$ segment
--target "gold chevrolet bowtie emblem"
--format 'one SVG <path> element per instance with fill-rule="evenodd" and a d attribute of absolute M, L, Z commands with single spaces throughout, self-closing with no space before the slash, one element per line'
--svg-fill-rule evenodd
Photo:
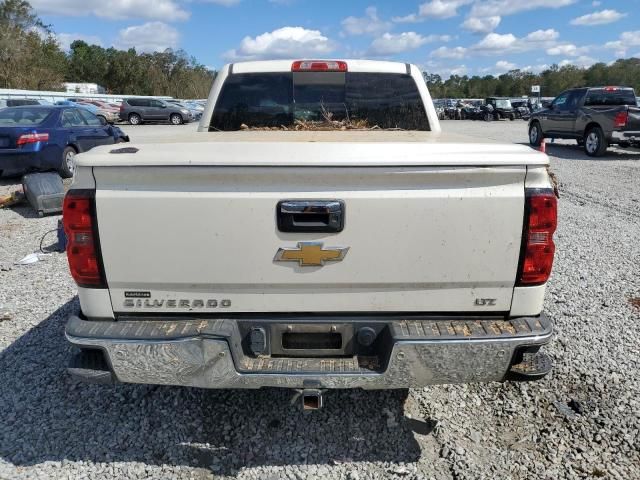
<path fill-rule="evenodd" d="M 329 261 L 342 261 L 350 248 L 331 247 L 324 249 L 322 242 L 299 242 L 296 248 L 280 248 L 275 257 L 274 261 L 284 262 L 285 261 L 296 261 L 301 266 L 322 266 Z"/>

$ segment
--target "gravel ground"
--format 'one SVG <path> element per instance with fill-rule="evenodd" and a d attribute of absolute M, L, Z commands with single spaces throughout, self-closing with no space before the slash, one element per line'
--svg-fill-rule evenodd
<path fill-rule="evenodd" d="M 547 147 L 561 190 L 556 262 L 545 305 L 557 328 L 557 338 L 548 350 L 557 364 L 552 374 L 540 382 L 432 387 L 408 392 L 329 392 L 324 409 L 307 417 L 288 405 L 290 395 L 283 391 L 221 391 L 128 385 L 100 386 L 73 383 L 64 373 L 71 350 L 63 338 L 65 316 L 79 308 L 63 255 L 54 253 L 33 266 L 14 266 L 13 262 L 37 250 L 41 235 L 54 228 L 58 217 L 37 218 L 25 207 L 0 211 L 0 400 L 3 410 L 0 428 L 0 478 L 199 478 L 287 479 L 316 478 L 489 479 L 640 478 L 640 340 L 634 329 L 640 327 L 640 155 L 616 149 L 603 159 L 590 160 L 576 147 L 564 142 Z M 444 128 L 514 142 L 526 142 L 525 122 L 444 122 Z M 152 140 L 175 126 L 125 127 L 132 138 Z M 0 194 L 15 187 L 17 180 L 0 181 Z"/>

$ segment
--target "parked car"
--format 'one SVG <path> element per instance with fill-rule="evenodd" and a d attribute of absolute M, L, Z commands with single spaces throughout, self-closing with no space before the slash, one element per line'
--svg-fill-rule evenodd
<path fill-rule="evenodd" d="M 98 145 L 105 145 L 129 141 L 129 137 L 117 127 L 106 124 L 88 110 L 74 106 L 35 106 L 12 107 L 0 110 L 0 175 L 14 175 L 34 170 L 39 171 L 56 170 L 64 177 L 72 177 L 75 167 L 74 158 L 77 153 L 85 152 Z"/>
<path fill-rule="evenodd" d="M 2 99 L 0 102 L 0 109 L 3 108 L 20 106 L 35 105 L 50 105 L 51 103 L 45 100 L 39 99 Z"/>
<path fill-rule="evenodd" d="M 167 100 L 166 102 L 173 105 L 189 110 L 194 120 L 198 120 L 201 118 L 204 108 L 197 105 L 192 102 L 186 101 L 177 100 L 171 99 L 173 100 Z"/>
<path fill-rule="evenodd" d="M 132 125 L 137 125 L 146 122 L 168 122 L 174 125 L 180 125 L 184 123 L 188 123 L 194 120 L 193 114 L 184 106 L 173 104 L 159 99 L 139 98 L 129 98 L 123 100 L 120 108 L 119 115 L 120 120 L 129 122 Z"/>
<path fill-rule="evenodd" d="M 111 113 L 119 114 L 120 105 L 92 99 L 79 99 L 77 103 L 90 104 L 96 106 L 98 109 L 113 112 Z"/>
<path fill-rule="evenodd" d="M 191 102 L 187 101 L 189 102 L 184 102 L 184 104 L 193 114 L 196 120 L 199 120 L 202 116 L 204 112 L 204 106 L 199 103 L 195 102 Z"/>
<path fill-rule="evenodd" d="M 485 101 L 485 105 L 483 109 L 484 113 L 484 119 L 490 121 L 504 119 L 515 120 L 516 116 L 513 107 L 509 98 L 501 97 L 488 97 Z"/>
<path fill-rule="evenodd" d="M 466 120 L 482 120 L 483 118 L 482 101 L 472 101 L 464 104 L 464 105 L 461 109 L 461 119 Z"/>
<path fill-rule="evenodd" d="M 112 124 L 119 120 L 119 110 L 115 110 L 111 108 L 107 109 L 98 106 L 92 102 L 82 99 L 71 98 L 66 101 L 57 102 L 57 104 L 63 104 L 72 106 L 76 106 L 86 108 L 97 116 L 102 119 L 107 123 Z"/>
<path fill-rule="evenodd" d="M 567 90 L 554 99 L 548 108 L 532 113 L 529 123 L 529 138 L 531 146 L 539 146 L 544 138 L 552 138 L 575 139 L 579 145 L 583 146 L 586 154 L 595 157 L 604 155 L 609 145 L 616 144 L 625 147 L 640 147 L 640 109 L 637 105 L 634 89 L 625 87 L 609 86 L 593 88 L 579 88 Z"/>
<path fill-rule="evenodd" d="M 81 103 L 75 102 L 77 101 L 66 100 L 56 101 L 55 105 L 60 106 L 67 106 L 81 108 L 88 110 L 95 115 L 98 111 L 97 107 L 93 105 Z"/>
<path fill-rule="evenodd" d="M 510 101 L 514 110 L 515 115 L 517 119 L 528 119 L 531 112 L 530 106 L 529 108 L 530 103 L 528 99 L 518 99 Z"/>

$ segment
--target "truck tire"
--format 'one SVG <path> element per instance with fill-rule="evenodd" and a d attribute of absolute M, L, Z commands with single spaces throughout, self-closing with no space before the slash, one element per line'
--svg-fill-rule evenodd
<path fill-rule="evenodd" d="M 538 147 L 541 145 L 543 137 L 543 133 L 541 129 L 540 123 L 536 121 L 531 124 L 529 128 L 529 141 L 531 146 Z"/>
<path fill-rule="evenodd" d="M 128 122 L 132 125 L 139 125 L 142 123 L 142 119 L 140 115 L 136 113 L 131 113 L 128 118 Z"/>
<path fill-rule="evenodd" d="M 75 169 L 75 163 L 74 158 L 77 153 L 74 147 L 68 146 L 62 151 L 61 163 L 58 172 L 62 178 L 70 178 L 73 176 Z"/>
<path fill-rule="evenodd" d="M 183 119 L 181 115 L 177 114 L 173 113 L 175 114 L 171 114 L 169 119 L 171 124 L 174 125 L 179 125 L 183 124 Z"/>
<path fill-rule="evenodd" d="M 586 133 L 584 139 L 584 150 L 587 155 L 593 157 L 600 157 L 606 154 L 608 143 L 601 128 L 596 126 L 589 129 Z"/>

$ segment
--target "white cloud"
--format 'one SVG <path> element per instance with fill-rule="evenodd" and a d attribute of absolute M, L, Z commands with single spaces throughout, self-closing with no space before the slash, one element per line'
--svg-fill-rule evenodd
<path fill-rule="evenodd" d="M 464 58 L 467 52 L 466 48 L 460 46 L 456 47 L 447 47 L 443 46 L 431 52 L 430 56 L 436 58 L 443 58 L 460 59 Z"/>
<path fill-rule="evenodd" d="M 468 73 L 468 68 L 464 65 L 458 65 L 460 66 L 455 66 L 449 69 L 449 74 L 451 75 L 455 75 L 462 76 Z"/>
<path fill-rule="evenodd" d="M 418 48 L 424 44 L 436 42 L 446 42 L 450 41 L 452 37 L 448 35 L 435 35 L 423 36 L 414 32 L 402 32 L 404 33 L 394 34 L 386 33 L 373 41 L 369 49 L 368 53 L 375 56 L 381 56 L 392 55 Z"/>
<path fill-rule="evenodd" d="M 559 36 L 558 32 L 552 29 L 538 30 L 530 33 L 520 39 L 511 33 L 505 34 L 490 33 L 481 40 L 469 49 L 486 55 L 497 55 L 507 53 L 519 53 L 547 47 L 548 48 L 552 47 Z"/>
<path fill-rule="evenodd" d="M 405 16 L 397 17 L 393 17 L 392 20 L 395 23 L 417 23 L 423 21 L 423 19 L 418 16 L 418 15 L 414 13 Z"/>
<path fill-rule="evenodd" d="M 391 23 L 386 21 L 381 20 L 378 16 L 376 7 L 368 7 L 365 11 L 365 17 L 357 17 L 351 16 L 346 18 L 342 21 L 342 25 L 344 33 L 350 35 L 377 35 L 387 31 L 391 28 Z"/>
<path fill-rule="evenodd" d="M 177 20 L 186 20 L 190 15 L 176 0 L 110 0 L 106 6 L 104 0 L 31 0 L 31 4 L 38 14 L 46 14 L 70 16 L 87 16 L 92 15 L 103 18 L 114 19 L 130 19 L 134 18 L 155 19 L 168 21 Z"/>
<path fill-rule="evenodd" d="M 620 40 L 624 43 L 630 46 L 640 46 L 640 30 L 635 31 L 623 32 L 620 36 Z"/>
<path fill-rule="evenodd" d="M 462 6 L 472 3 L 473 0 L 431 0 L 420 5 L 419 10 L 419 15 L 422 17 L 427 17 L 443 19 L 456 16 L 458 13 L 457 9 Z"/>
<path fill-rule="evenodd" d="M 405 16 L 393 17 L 392 21 L 396 23 L 415 23 L 423 21 L 428 18 L 444 19 L 453 17 L 458 15 L 458 8 L 465 5 L 471 4 L 475 0 L 431 0 L 420 4 L 418 13 L 413 13 Z"/>
<path fill-rule="evenodd" d="M 474 33 L 488 33 L 492 31 L 500 24 L 501 18 L 500 16 L 491 16 L 489 17 L 470 17 L 465 20 L 462 24 L 463 28 Z"/>
<path fill-rule="evenodd" d="M 571 65 L 583 68 L 587 68 L 596 63 L 596 60 L 590 57 L 586 56 L 579 56 L 581 57 L 570 59 L 565 59 L 559 62 L 559 66 L 566 66 Z"/>
<path fill-rule="evenodd" d="M 584 15 L 571 20 L 571 25 L 587 26 L 600 25 L 612 23 L 617 21 L 627 16 L 627 13 L 621 13 L 615 10 L 607 9 L 604 10 Z"/>
<path fill-rule="evenodd" d="M 479 42 L 472 47 L 476 50 L 503 50 L 501 51 L 507 50 L 513 47 L 517 43 L 517 39 L 512 33 L 505 34 L 489 33 Z"/>
<path fill-rule="evenodd" d="M 211 3 L 227 7 L 234 6 L 240 3 L 241 0 L 200 0 L 207 3 Z"/>
<path fill-rule="evenodd" d="M 225 57 L 230 60 L 250 60 L 322 56 L 330 53 L 336 49 L 335 44 L 318 30 L 311 30 L 300 27 L 287 26 L 253 37 L 245 37 L 238 48 L 225 52 Z"/>
<path fill-rule="evenodd" d="M 469 72 L 469 68 L 465 64 L 453 65 L 445 63 L 435 62 L 432 60 L 428 60 L 425 64 L 420 66 L 423 71 L 428 72 L 432 75 L 440 75 L 441 78 L 445 80 L 452 75 L 465 75 Z"/>
<path fill-rule="evenodd" d="M 550 64 L 540 64 L 536 65 L 533 65 L 525 66 L 520 69 L 523 71 L 528 71 L 534 73 L 539 73 L 550 68 Z"/>
<path fill-rule="evenodd" d="M 419 67 L 430 74 L 435 74 L 439 75 L 444 79 L 448 78 L 452 75 L 459 75 L 461 76 L 466 74 L 469 72 L 469 68 L 465 64 L 453 65 L 445 64 L 438 62 L 434 62 L 433 60 L 429 60 L 423 65 Z"/>
<path fill-rule="evenodd" d="M 503 55 L 509 53 L 520 53 L 535 50 L 546 49 L 554 47 L 560 34 L 555 29 L 548 29 L 546 30 L 537 30 L 519 38 L 511 33 L 500 34 L 493 32 L 487 34 L 479 41 L 475 44 L 467 48 L 461 46 L 452 48 L 442 47 L 432 52 L 431 56 L 442 58 L 463 58 L 469 53 L 473 53 L 481 55 Z M 583 51 L 577 48 L 576 55 L 581 54 Z"/>
<path fill-rule="evenodd" d="M 501 60 L 495 63 L 495 71 L 503 73 L 517 68 L 517 66 L 515 63 L 509 62 L 505 60 Z"/>
<path fill-rule="evenodd" d="M 176 48 L 178 44 L 180 35 L 176 29 L 162 22 L 149 22 L 142 25 L 128 27 L 120 30 L 116 41 L 115 46 L 123 49 L 134 48 L 139 52 L 148 52 L 163 51 L 168 48 Z"/>
<path fill-rule="evenodd" d="M 528 35 L 524 37 L 524 41 L 527 42 L 537 43 L 538 42 L 549 42 L 557 40 L 559 36 L 559 34 L 556 30 L 552 29 L 548 29 L 546 30 L 537 30 L 528 34 Z"/>
<path fill-rule="evenodd" d="M 504 16 L 526 11 L 542 8 L 559 8 L 570 5 L 577 2 L 577 0 L 538 0 L 534 1 L 518 0 L 484 0 L 475 2 L 471 11 L 470 16 L 479 17 L 484 17 L 498 15 Z"/>
<path fill-rule="evenodd" d="M 628 49 L 634 47 L 640 46 L 640 29 L 635 31 L 624 32 L 620 35 L 619 40 L 615 41 L 610 41 L 605 44 L 605 48 L 615 50 L 615 54 L 619 57 L 625 57 Z"/>
<path fill-rule="evenodd" d="M 102 40 L 98 36 L 92 35 L 87 35 L 75 33 L 59 33 L 55 35 L 58 44 L 63 51 L 69 51 L 71 43 L 77 40 L 81 40 L 91 45 L 96 45 L 103 46 Z"/>
<path fill-rule="evenodd" d="M 559 44 L 547 49 L 546 52 L 548 55 L 555 56 L 571 56 L 576 57 L 585 53 L 590 49 L 587 47 L 578 47 L 573 44 Z"/>

